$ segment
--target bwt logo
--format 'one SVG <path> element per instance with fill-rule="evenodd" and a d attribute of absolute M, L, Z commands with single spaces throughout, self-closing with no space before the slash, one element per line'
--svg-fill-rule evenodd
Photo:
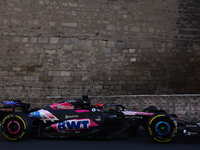
<path fill-rule="evenodd" d="M 60 130 L 75 130 L 84 129 L 88 129 L 90 124 L 90 120 L 89 119 L 86 119 L 82 120 L 72 120 L 61 122 L 57 124 L 57 129 Z"/>

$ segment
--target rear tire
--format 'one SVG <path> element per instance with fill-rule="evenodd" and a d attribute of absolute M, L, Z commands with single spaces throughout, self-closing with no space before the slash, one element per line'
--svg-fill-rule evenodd
<path fill-rule="evenodd" d="M 14 141 L 23 139 L 25 137 L 29 136 L 32 130 L 32 122 L 31 120 L 26 114 L 22 113 L 18 112 L 20 113 L 12 113 L 6 116 L 3 120 L 1 126 L 1 131 L 4 137 L 10 140 Z"/>
<path fill-rule="evenodd" d="M 148 130 L 150 135 L 155 141 L 163 143 L 165 142 L 165 143 L 169 142 L 173 139 L 174 139 L 177 133 L 177 123 L 174 119 L 173 117 L 168 114 L 164 113 L 156 113 L 149 118 L 148 123 Z"/>

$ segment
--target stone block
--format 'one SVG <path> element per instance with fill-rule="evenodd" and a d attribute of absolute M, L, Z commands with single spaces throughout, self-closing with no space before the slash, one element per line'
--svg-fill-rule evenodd
<path fill-rule="evenodd" d="M 111 53 L 111 48 L 101 48 L 101 51 L 104 53 Z"/>
<path fill-rule="evenodd" d="M 103 88 L 103 86 L 101 85 L 97 85 L 92 87 L 97 90 L 102 90 Z"/>
<path fill-rule="evenodd" d="M 70 44 L 69 38 L 60 38 L 60 41 L 61 43 Z"/>
<path fill-rule="evenodd" d="M 154 33 L 154 28 L 148 28 L 148 32 L 153 33 Z"/>
<path fill-rule="evenodd" d="M 31 76 L 43 76 L 44 73 L 42 72 L 36 71 L 32 71 L 31 74 Z"/>
<path fill-rule="evenodd" d="M 125 71 L 125 76 L 133 76 L 134 75 L 134 71 L 128 70 Z"/>
<path fill-rule="evenodd" d="M 126 67 L 127 68 L 124 70 L 128 71 L 126 70 L 132 71 L 136 70 L 136 67 Z"/>
<path fill-rule="evenodd" d="M 121 53 L 122 51 L 122 49 L 120 48 L 112 48 L 112 53 Z"/>
<path fill-rule="evenodd" d="M 49 24 L 51 26 L 56 26 L 56 23 L 52 21 L 50 21 Z"/>
<path fill-rule="evenodd" d="M 122 41 L 118 41 L 117 43 L 116 41 L 116 46 L 121 48 L 125 48 L 126 44 L 126 43 Z"/>
<path fill-rule="evenodd" d="M 28 42 L 28 38 L 27 37 L 23 37 L 25 38 L 22 38 L 22 42 L 24 43 Z"/>
<path fill-rule="evenodd" d="M 130 54 L 131 53 L 135 53 L 136 51 L 136 49 L 129 49 Z"/>
<path fill-rule="evenodd" d="M 50 40 L 50 44 L 55 44 L 59 42 L 59 38 L 57 37 L 51 37 Z"/>
<path fill-rule="evenodd" d="M 86 40 L 85 42 L 86 46 L 87 46 L 91 47 L 93 43 L 93 40 Z"/>
<path fill-rule="evenodd" d="M 19 37 L 15 37 L 14 40 L 14 42 L 19 42 L 20 40 L 20 38 Z"/>
<path fill-rule="evenodd" d="M 176 45 L 173 43 L 167 43 L 167 47 L 172 48 Z"/>
<path fill-rule="evenodd" d="M 23 76 L 23 80 L 26 81 L 34 81 L 35 80 L 34 76 Z"/>
<path fill-rule="evenodd" d="M 48 71 L 48 76 L 61 76 L 61 71 Z"/>
<path fill-rule="evenodd" d="M 77 44 L 79 41 L 79 39 L 75 38 L 70 38 L 71 45 L 72 44 Z"/>
<path fill-rule="evenodd" d="M 69 51 L 73 50 L 73 45 L 72 44 L 70 45 L 64 45 L 63 49 L 64 47 L 64 50 L 71 50 Z"/>
<path fill-rule="evenodd" d="M 106 75 L 105 71 L 101 70 L 103 71 L 99 70 L 97 73 L 98 76 L 105 76 Z"/>
<path fill-rule="evenodd" d="M 122 90 L 131 91 L 136 90 L 136 87 L 134 85 L 130 85 L 129 84 L 125 85 L 122 85 Z"/>
<path fill-rule="evenodd" d="M 39 79 L 39 81 L 44 82 L 51 82 L 53 78 L 48 76 L 40 76 Z"/>
<path fill-rule="evenodd" d="M 76 3 L 68 3 L 68 6 L 71 7 L 78 7 L 78 4 Z"/>
<path fill-rule="evenodd" d="M 26 71 L 16 71 L 16 76 L 27 76 L 28 74 L 28 72 Z"/>
<path fill-rule="evenodd" d="M 3 77 L 2 80 L 6 82 L 10 82 L 14 80 L 12 79 L 15 77 Z"/>
<path fill-rule="evenodd" d="M 106 47 L 106 42 L 108 41 L 99 41 L 99 46 L 102 47 Z"/>
<path fill-rule="evenodd" d="M 71 27 L 75 27 L 76 28 L 78 26 L 77 23 L 62 23 L 62 26 Z"/>
<path fill-rule="evenodd" d="M 115 47 L 115 41 L 107 41 L 107 47 Z"/>
<path fill-rule="evenodd" d="M 148 32 L 148 28 L 146 27 L 141 27 L 141 32 L 145 32 L 143 33 Z"/>
<path fill-rule="evenodd" d="M 115 90 L 120 91 L 122 90 L 122 86 L 120 85 L 115 85 Z"/>
<path fill-rule="evenodd" d="M 40 72 L 44 71 L 44 67 L 35 67 L 35 71 L 40 71 Z"/>
<path fill-rule="evenodd" d="M 13 71 L 9 71 L 8 74 L 9 72 L 9 76 L 15 76 L 15 72 Z"/>
<path fill-rule="evenodd" d="M 140 32 L 140 27 L 131 27 L 130 31 L 136 32 Z"/>
<path fill-rule="evenodd" d="M 145 42 L 140 42 L 140 48 L 153 48 L 153 42 L 147 41 Z"/>
<path fill-rule="evenodd" d="M 56 54 L 56 50 L 45 50 L 45 53 L 50 54 Z"/>
<path fill-rule="evenodd" d="M 73 81 L 73 77 L 64 77 L 64 81 L 71 82 Z"/>
<path fill-rule="evenodd" d="M 146 76 L 138 76 L 138 80 L 142 80 L 147 81 L 148 79 L 148 77 Z"/>
<path fill-rule="evenodd" d="M 106 30 L 116 31 L 115 30 L 115 25 L 107 25 Z"/>
<path fill-rule="evenodd" d="M 20 71 L 28 71 L 29 70 L 28 67 L 24 66 L 22 66 L 21 68 L 20 66 Z"/>
<path fill-rule="evenodd" d="M 28 71 L 35 71 L 35 66 L 29 66 L 28 69 Z"/>
<path fill-rule="evenodd" d="M 35 81 L 39 81 L 39 77 L 41 76 L 34 76 L 35 80 Z"/>
<path fill-rule="evenodd" d="M 2 71 L 12 71 L 12 67 L 8 66 L 4 66 L 6 67 L 0 67 Z"/>
<path fill-rule="evenodd" d="M 48 43 L 48 37 L 39 37 L 38 39 L 39 43 Z"/>
<path fill-rule="evenodd" d="M 66 2 L 61 5 L 63 6 L 68 6 L 68 2 L 67 4 Z"/>
<path fill-rule="evenodd" d="M 82 71 L 75 71 L 75 76 L 77 77 L 84 76 L 84 72 Z"/>
<path fill-rule="evenodd" d="M 132 46 L 131 44 L 132 48 L 138 48 L 138 42 L 132 42 Z"/>
<path fill-rule="evenodd" d="M 34 53 L 34 49 L 32 48 L 27 48 L 26 51 L 28 53 Z"/>
<path fill-rule="evenodd" d="M 70 71 L 61 71 L 61 76 L 70 76 Z"/>
<path fill-rule="evenodd" d="M 137 60 L 137 58 L 132 58 L 131 57 L 130 62 L 136 62 Z"/>

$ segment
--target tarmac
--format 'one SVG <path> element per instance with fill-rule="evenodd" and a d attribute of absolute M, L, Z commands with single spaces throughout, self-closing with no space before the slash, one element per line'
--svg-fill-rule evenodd
<path fill-rule="evenodd" d="M 169 143 L 158 143 L 152 140 L 148 134 L 145 130 L 141 128 L 139 135 L 135 135 L 132 137 L 120 139 L 104 140 L 97 140 L 75 139 L 48 139 L 32 138 L 30 137 L 21 141 L 15 141 L 15 142 L 5 139 L 1 133 L 0 136 L 0 142 L 1 150 L 15 149 L 16 150 L 42 150 L 46 149 L 49 150 L 134 150 L 170 150 L 176 150 L 174 149 L 183 150 L 199 150 L 200 148 L 200 138 L 196 138 L 184 137 L 182 133 L 182 129 L 179 129 L 177 135 L 175 139 Z"/>

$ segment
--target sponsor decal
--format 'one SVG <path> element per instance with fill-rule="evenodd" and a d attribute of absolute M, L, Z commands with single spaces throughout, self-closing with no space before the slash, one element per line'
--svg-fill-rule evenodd
<path fill-rule="evenodd" d="M 51 125 L 51 127 L 59 132 L 62 131 L 69 131 L 84 130 L 89 129 L 91 127 L 99 126 L 98 124 L 88 118 L 83 118 L 85 119 L 78 119 L 68 120 L 61 122 Z"/>
<path fill-rule="evenodd" d="M 64 131 L 61 130 L 57 132 L 60 133 L 65 133 L 70 134 L 74 132 L 72 131 Z"/>
<path fill-rule="evenodd" d="M 80 116 L 76 115 L 66 115 L 65 117 L 66 119 L 77 118 Z"/>
<path fill-rule="evenodd" d="M 110 115 L 110 118 L 116 118 L 118 116 L 116 115 Z"/>
<path fill-rule="evenodd" d="M 188 137 L 189 136 L 193 135 L 197 135 L 199 133 L 195 132 L 189 132 L 191 131 L 187 132 Z"/>
<path fill-rule="evenodd" d="M 41 110 L 30 113 L 27 115 L 31 118 L 36 118 L 41 120 L 45 122 L 43 123 L 46 123 L 46 121 L 50 121 L 53 122 L 58 120 L 60 119 L 56 118 L 53 114 L 52 115 L 49 111 L 42 109 Z"/>
<path fill-rule="evenodd" d="M 147 116 L 151 116 L 155 113 L 142 112 L 135 112 L 136 115 L 143 115 Z"/>
<path fill-rule="evenodd" d="M 92 108 L 91 111 L 94 112 L 101 112 L 102 110 L 97 108 L 96 110 L 96 108 Z"/>
<path fill-rule="evenodd" d="M 90 120 L 89 119 L 86 119 L 82 120 L 72 120 L 61 122 L 57 124 L 57 129 L 60 130 L 77 130 L 84 129 L 88 129 L 90 124 Z"/>
<path fill-rule="evenodd" d="M 186 124 L 185 127 L 198 127 L 198 125 L 192 125 Z"/>
<path fill-rule="evenodd" d="M 101 117 L 99 116 L 96 118 L 94 119 L 97 121 L 101 121 Z"/>
<path fill-rule="evenodd" d="M 148 116 L 152 116 L 154 113 L 141 112 L 127 111 L 121 111 L 126 115 L 141 115 Z"/>
<path fill-rule="evenodd" d="M 77 102 L 76 100 L 75 100 L 68 100 L 64 102 L 72 103 Z"/>
<path fill-rule="evenodd" d="M 136 115 L 136 113 L 132 111 L 121 111 L 126 115 Z"/>
<path fill-rule="evenodd" d="M 130 116 L 125 116 L 125 118 L 130 119 L 144 119 L 142 118 L 144 117 L 140 116 L 128 115 Z"/>
<path fill-rule="evenodd" d="M 58 109 L 65 109 L 63 110 L 68 109 L 74 109 L 74 106 L 73 105 L 71 106 L 58 105 L 57 108 Z"/>
<path fill-rule="evenodd" d="M 0 108 L 0 111 L 11 111 L 12 113 L 13 109 L 14 108 Z"/>
<path fill-rule="evenodd" d="M 3 104 L 8 105 L 15 105 L 19 103 L 15 101 L 14 101 L 4 101 Z"/>
<path fill-rule="evenodd" d="M 67 102 L 63 103 L 57 103 L 49 106 L 53 109 L 56 110 L 61 110 L 74 109 L 74 106 L 71 104 Z"/>

